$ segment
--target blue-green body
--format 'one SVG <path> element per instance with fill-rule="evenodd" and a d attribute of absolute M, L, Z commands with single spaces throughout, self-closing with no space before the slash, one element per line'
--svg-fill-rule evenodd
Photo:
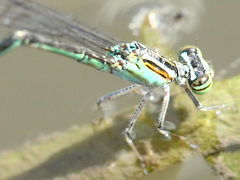
<path fill-rule="evenodd" d="M 127 69 L 121 70 L 113 70 L 113 74 L 114 74 L 126 80 L 136 84 L 140 84 L 146 86 L 156 86 L 154 87 L 160 86 L 160 87 L 169 82 L 171 82 L 162 77 L 158 74 L 152 71 L 146 67 L 141 59 L 139 59 L 137 63 L 127 62 L 125 66 L 123 66 Z"/>
<path fill-rule="evenodd" d="M 51 46 L 44 45 L 44 44 L 37 43 L 32 45 L 34 47 L 43 49 L 52 52 L 66 56 L 76 60 L 77 61 L 92 67 L 100 71 L 104 72 L 111 73 L 120 77 L 121 78 L 136 84 L 139 84 L 147 86 L 162 86 L 170 81 L 164 78 L 158 74 L 147 67 L 145 65 L 141 57 L 137 56 L 133 56 L 129 55 L 126 59 L 122 59 L 117 57 L 115 57 L 115 61 L 112 63 L 106 62 L 90 56 L 84 53 L 75 53 L 64 50 L 63 49 L 55 48 Z M 114 56 L 112 57 L 108 57 L 110 58 L 114 58 Z"/>
<path fill-rule="evenodd" d="M 2 48 L 0 53 L 2 54 L 22 45 L 29 45 L 32 47 L 37 48 L 58 54 L 69 57 L 81 63 L 85 64 L 103 72 L 111 73 L 121 78 L 136 84 L 140 84 L 146 86 L 153 86 L 155 87 L 162 86 L 172 80 L 165 78 L 156 72 L 149 68 L 143 60 L 144 56 L 150 52 L 145 52 L 146 47 L 137 42 L 127 43 L 121 45 L 117 45 L 113 47 L 110 47 L 110 51 L 106 51 L 106 57 L 93 56 L 93 55 L 83 51 L 79 53 L 75 52 L 72 52 L 61 47 L 56 47 L 47 43 L 41 36 L 41 42 L 32 42 L 27 40 L 23 31 L 22 34 L 18 34 L 9 42 L 13 43 L 5 49 Z M 126 48 L 122 48 L 122 46 L 129 46 L 126 52 Z M 18 39 L 14 40 L 18 35 Z M 124 55 L 124 58 L 121 57 Z"/>
<path fill-rule="evenodd" d="M 171 82 L 161 76 L 147 67 L 145 65 L 141 57 L 131 54 L 125 59 L 123 59 L 113 56 L 108 58 L 115 58 L 115 61 L 112 63 L 100 60 L 89 55 L 85 53 L 75 53 L 67 51 L 66 50 L 57 48 L 39 43 L 34 43 L 36 44 L 32 44 L 32 46 L 38 48 L 66 56 L 76 60 L 78 62 L 85 64 L 103 72 L 111 73 L 118 76 L 123 79 L 124 79 L 133 83 L 139 84 L 147 86 L 162 86 L 168 82 Z M 15 44 L 14 47 L 18 47 Z M 107 55 L 111 56 L 110 53 Z M 17 44 L 20 45 L 20 43 Z"/>
<path fill-rule="evenodd" d="M 157 57 L 158 59 L 159 57 L 159 63 L 161 63 L 160 61 L 162 57 L 155 52 L 141 44 L 137 42 L 134 41 L 130 43 L 122 43 L 124 44 L 114 46 L 110 48 L 110 52 L 108 53 L 108 57 L 113 59 L 114 64 L 111 64 L 112 69 L 112 73 L 124 79 L 136 84 L 140 84 L 146 86 L 160 87 L 167 83 L 172 82 L 170 81 L 174 78 L 173 77 L 169 79 L 170 78 L 163 77 L 159 72 L 159 70 L 155 71 L 147 66 L 147 60 L 156 61 L 158 61 Z M 170 62 L 166 62 L 164 63 L 168 63 Z M 170 70 L 169 68 L 166 70 Z"/>

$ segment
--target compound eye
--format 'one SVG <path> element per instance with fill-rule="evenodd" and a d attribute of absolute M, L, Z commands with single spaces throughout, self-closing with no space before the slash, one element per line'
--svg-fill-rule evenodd
<path fill-rule="evenodd" d="M 205 75 L 202 76 L 196 80 L 192 83 L 192 86 L 197 87 L 197 86 L 201 86 L 208 82 L 209 80 L 209 76 L 205 74 Z"/>
<path fill-rule="evenodd" d="M 179 61 L 183 63 L 191 63 L 191 64 L 196 62 L 197 60 L 202 59 L 202 54 L 200 49 L 194 46 L 186 46 L 182 48 L 181 48 L 179 52 Z"/>
<path fill-rule="evenodd" d="M 211 88 L 213 83 L 212 78 L 212 77 L 206 74 L 204 75 L 203 75 L 194 81 L 193 82 L 189 82 L 189 84 L 192 90 L 195 94 L 199 94 L 199 95 L 207 93 Z"/>

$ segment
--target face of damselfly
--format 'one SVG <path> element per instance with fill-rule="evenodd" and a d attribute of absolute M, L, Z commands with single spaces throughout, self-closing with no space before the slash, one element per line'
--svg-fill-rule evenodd
<path fill-rule="evenodd" d="M 213 83 L 213 80 L 214 72 L 211 66 L 206 62 L 202 56 L 201 50 L 198 48 L 194 46 L 186 46 L 182 48 L 181 47 L 179 54 L 179 60 L 182 64 L 186 64 L 189 68 L 189 70 L 188 83 L 192 91 L 196 94 L 204 94 L 208 92 L 211 88 Z"/>

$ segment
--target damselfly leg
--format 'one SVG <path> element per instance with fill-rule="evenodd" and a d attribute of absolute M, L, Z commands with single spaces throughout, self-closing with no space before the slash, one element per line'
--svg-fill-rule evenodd
<path fill-rule="evenodd" d="M 224 108 L 225 106 L 224 104 L 220 105 L 210 106 L 203 106 L 199 101 L 190 90 L 188 87 L 185 87 L 185 90 L 188 95 L 194 104 L 196 108 L 200 110 L 201 111 L 217 110 Z"/>
<path fill-rule="evenodd" d="M 142 166 L 145 172 L 145 170 L 146 166 L 144 158 L 142 156 L 134 144 L 133 141 L 135 137 L 133 130 L 135 124 L 144 106 L 147 102 L 148 101 L 150 96 L 151 96 L 151 92 L 150 91 L 146 93 L 141 100 L 137 108 L 133 114 L 124 132 L 125 133 L 125 137 L 126 141 L 131 148 L 136 154 L 141 163 Z"/>
<path fill-rule="evenodd" d="M 106 117 L 106 113 L 107 113 L 104 107 L 104 103 L 105 104 L 108 102 L 120 97 L 128 94 L 133 92 L 141 87 L 141 86 L 137 84 L 133 84 L 133 85 L 127 87 L 110 93 L 106 95 L 99 98 L 97 102 L 97 107 L 100 113 L 100 117 L 101 116 L 97 123 L 101 123 Z"/>
<path fill-rule="evenodd" d="M 175 129 L 176 128 L 174 124 L 168 121 L 165 121 L 165 118 L 169 103 L 170 97 L 170 89 L 169 85 L 165 85 L 162 89 L 164 93 L 163 92 L 162 103 L 161 101 L 159 116 L 156 125 L 158 132 L 166 138 L 170 140 L 172 136 L 177 138 L 181 140 L 189 146 L 195 148 L 196 146 L 189 142 L 188 141 L 186 137 L 170 132 L 170 131 Z"/>
<path fill-rule="evenodd" d="M 157 129 L 159 132 L 167 137 L 169 136 L 169 132 L 164 127 L 164 122 L 168 106 L 170 97 L 170 89 L 169 85 L 166 85 L 162 88 L 164 92 L 162 101 L 160 109 L 160 111 L 156 126 L 157 126 Z"/>

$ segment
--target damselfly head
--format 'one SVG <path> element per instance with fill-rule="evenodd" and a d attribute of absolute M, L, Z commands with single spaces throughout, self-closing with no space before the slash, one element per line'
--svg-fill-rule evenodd
<path fill-rule="evenodd" d="M 179 61 L 183 64 L 187 65 L 189 69 L 189 74 L 187 78 L 188 82 L 189 85 L 192 91 L 196 94 L 204 94 L 208 92 L 211 88 L 213 81 L 214 72 L 211 66 L 206 62 L 202 56 L 201 50 L 198 48 L 194 46 L 186 46 L 182 48 L 181 47 L 179 54 Z"/>

